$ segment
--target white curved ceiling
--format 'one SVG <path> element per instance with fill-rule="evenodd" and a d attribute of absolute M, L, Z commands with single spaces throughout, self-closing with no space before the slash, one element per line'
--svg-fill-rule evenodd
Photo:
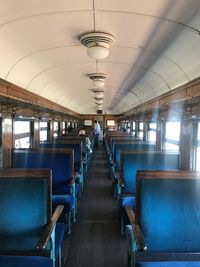
<path fill-rule="evenodd" d="M 77 112 L 82 114 L 95 113 L 96 111 L 92 91 L 92 82 L 86 75 L 96 71 L 96 62 L 87 56 L 85 47 L 80 44 L 78 37 L 83 33 L 94 30 L 94 23 L 97 31 L 102 31 L 110 33 L 115 36 L 116 41 L 110 49 L 110 53 L 108 57 L 98 63 L 98 71 L 109 74 L 106 83 L 105 96 L 103 107 L 103 112 L 118 114 L 177 87 L 178 86 L 200 76 L 200 0 L 155 0 L 151 1 L 143 0 L 75 0 L 71 1 L 65 0 L 0 0 L 0 77 Z"/>

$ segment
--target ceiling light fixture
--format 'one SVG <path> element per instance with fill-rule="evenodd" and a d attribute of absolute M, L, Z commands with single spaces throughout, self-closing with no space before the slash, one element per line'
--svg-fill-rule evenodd
<path fill-rule="evenodd" d="M 95 103 L 98 105 L 102 105 L 103 103 L 103 99 L 95 99 Z"/>
<path fill-rule="evenodd" d="M 102 32 L 90 32 L 88 33 L 82 34 L 79 38 L 79 40 L 83 46 L 84 45 L 87 49 L 87 52 L 88 56 L 94 59 L 99 60 L 106 58 L 109 54 L 109 47 L 113 44 L 115 40 L 114 36 L 108 33 Z"/>
<path fill-rule="evenodd" d="M 105 80 L 108 76 L 107 74 L 103 73 L 90 73 L 89 75 L 88 73 L 88 77 L 92 80 L 95 87 L 103 87 L 105 84 Z"/>

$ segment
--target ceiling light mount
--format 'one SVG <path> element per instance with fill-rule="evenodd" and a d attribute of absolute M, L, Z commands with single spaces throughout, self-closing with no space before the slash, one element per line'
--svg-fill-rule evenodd
<path fill-rule="evenodd" d="M 97 60 L 100 60 L 107 57 L 109 53 L 109 48 L 115 41 L 115 40 L 114 36 L 108 33 L 102 32 L 89 32 L 82 34 L 79 38 L 79 40 L 83 46 L 84 45 L 88 50 L 87 51 L 88 56 L 89 56 Z"/>

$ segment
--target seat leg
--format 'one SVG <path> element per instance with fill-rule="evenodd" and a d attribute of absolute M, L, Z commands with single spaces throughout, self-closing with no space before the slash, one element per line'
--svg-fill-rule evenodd
<path fill-rule="evenodd" d="M 69 213 L 66 213 L 66 226 L 68 234 L 71 234 L 71 212 L 67 212 Z"/>

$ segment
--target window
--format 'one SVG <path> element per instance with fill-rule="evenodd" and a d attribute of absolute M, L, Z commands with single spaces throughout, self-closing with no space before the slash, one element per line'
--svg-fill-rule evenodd
<path fill-rule="evenodd" d="M 65 134 L 65 122 L 62 122 L 62 133 Z"/>
<path fill-rule="evenodd" d="M 54 130 L 53 137 L 57 137 L 58 135 L 58 122 L 56 121 L 53 122 Z"/>
<path fill-rule="evenodd" d="M 197 126 L 197 135 L 196 146 L 196 150 L 195 148 L 196 152 L 195 163 L 195 167 L 196 171 L 200 171 L 200 121 Z"/>
<path fill-rule="evenodd" d="M 143 132 L 144 124 L 143 122 L 139 122 L 138 136 L 139 138 L 143 138 L 144 134 Z"/>
<path fill-rule="evenodd" d="M 30 148 L 30 134 L 31 136 L 30 129 L 30 121 L 14 121 L 14 144 L 15 148 Z"/>
<path fill-rule="evenodd" d="M 152 142 L 156 142 L 156 130 L 157 126 L 156 123 L 149 123 L 148 128 L 148 136 L 147 134 L 148 141 Z"/>
<path fill-rule="evenodd" d="M 107 126 L 115 126 L 115 120 L 107 120 Z"/>
<path fill-rule="evenodd" d="M 40 122 L 40 141 L 46 141 L 47 139 L 47 122 Z"/>
<path fill-rule="evenodd" d="M 135 129 L 136 125 L 135 127 L 135 122 L 131 122 L 131 127 L 132 131 L 131 133 L 135 138 L 136 131 L 135 133 Z"/>
<path fill-rule="evenodd" d="M 168 150 L 179 150 L 179 146 L 180 132 L 180 122 L 168 122 L 166 123 L 165 136 L 165 149 Z"/>
<path fill-rule="evenodd" d="M 84 120 L 84 126 L 92 126 L 92 120 Z"/>

